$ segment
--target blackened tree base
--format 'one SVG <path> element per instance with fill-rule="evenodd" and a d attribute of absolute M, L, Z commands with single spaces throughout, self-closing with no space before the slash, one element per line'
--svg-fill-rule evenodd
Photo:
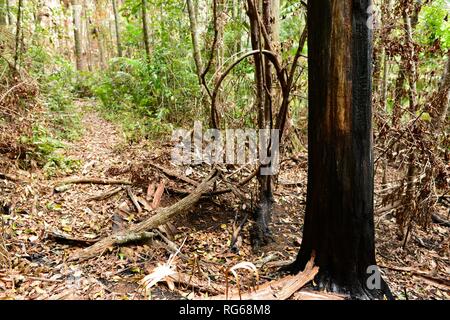
<path fill-rule="evenodd" d="M 254 216 L 253 217 L 255 222 L 253 227 L 251 231 L 251 236 L 252 246 L 255 251 L 258 251 L 262 247 L 274 241 L 269 228 L 269 224 L 272 216 L 273 210 L 273 205 L 274 201 L 273 196 L 270 190 L 261 193 L 258 205 L 254 212 Z"/>
<path fill-rule="evenodd" d="M 381 276 L 380 281 L 380 287 L 372 289 L 367 286 L 368 280 L 370 284 L 372 282 L 369 278 L 372 274 L 366 272 L 368 268 L 361 268 L 365 270 L 349 272 L 347 270 L 339 272 L 333 269 L 333 267 L 317 261 L 321 258 L 316 257 L 316 264 L 319 265 L 319 272 L 314 281 L 313 289 L 320 291 L 324 291 L 341 294 L 350 299 L 361 300 L 393 300 L 394 298 L 387 284 Z M 282 270 L 295 274 L 302 271 L 311 257 L 311 252 L 308 253 L 306 250 L 301 250 L 295 262 Z M 353 270 L 357 270 L 356 266 L 353 266 Z M 338 259 L 338 257 L 334 257 L 334 259 Z"/>

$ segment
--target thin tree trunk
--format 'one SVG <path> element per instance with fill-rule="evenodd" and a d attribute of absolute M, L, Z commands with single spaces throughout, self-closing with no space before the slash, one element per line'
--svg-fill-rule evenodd
<path fill-rule="evenodd" d="M 98 33 L 97 38 L 99 53 L 100 57 L 99 58 L 100 61 L 99 62 L 100 67 L 102 70 L 105 66 L 105 60 L 106 62 L 105 55 L 104 42 L 103 35 L 99 29 L 99 35 Z"/>
<path fill-rule="evenodd" d="M 7 4 L 6 0 L 0 0 L 0 26 L 4 26 L 7 25 Z"/>
<path fill-rule="evenodd" d="M 450 101 L 450 49 L 447 53 L 447 59 L 446 68 L 442 77 L 438 91 L 436 93 L 432 99 L 432 103 L 431 112 L 434 123 L 433 124 L 433 128 L 436 133 L 442 130 L 443 126 L 446 122 L 448 116 L 448 112 Z"/>
<path fill-rule="evenodd" d="M 147 7 L 147 2 L 146 0 L 142 0 L 142 16 L 143 34 L 145 47 L 146 57 L 148 62 L 150 62 L 151 54 L 150 44 L 149 39 L 148 26 Z"/>
<path fill-rule="evenodd" d="M 87 49 L 87 53 L 88 67 L 89 71 L 92 71 L 93 67 L 92 49 L 92 44 L 90 36 L 90 21 L 87 12 L 87 7 L 86 0 L 84 0 L 83 5 L 85 23 L 86 31 Z"/>
<path fill-rule="evenodd" d="M 403 16 L 404 21 L 405 31 L 405 39 L 408 49 L 410 55 L 410 59 L 408 59 L 408 66 L 407 70 L 409 86 L 409 93 L 408 91 L 409 97 L 410 111 L 413 113 L 417 110 L 417 92 L 416 79 L 417 75 L 416 68 L 416 63 L 414 58 L 415 54 L 414 44 L 413 39 L 413 33 L 412 29 L 411 18 L 405 12 Z"/>
<path fill-rule="evenodd" d="M 16 68 L 20 58 L 21 45 L 20 47 L 21 39 L 21 32 L 22 10 L 23 0 L 18 0 L 17 16 L 16 25 L 15 46 L 14 64 L 14 68 Z"/>
<path fill-rule="evenodd" d="M 82 55 L 82 47 L 81 40 L 82 42 L 81 33 L 81 15 L 82 7 L 79 0 L 72 0 L 73 23 L 74 35 L 74 50 L 76 65 L 77 70 L 82 71 L 84 70 L 84 63 Z"/>
<path fill-rule="evenodd" d="M 404 96 L 405 91 L 403 87 L 404 86 L 405 78 L 405 69 L 404 71 L 405 66 L 403 62 L 399 67 L 399 69 L 397 77 L 395 84 L 394 95 L 394 99 L 392 115 L 392 126 L 397 126 L 400 122 L 402 113 L 402 100 Z"/>
<path fill-rule="evenodd" d="M 263 129 L 270 129 L 272 124 L 272 79 L 271 66 L 268 60 L 263 58 L 259 55 L 254 55 L 255 67 L 255 76 L 256 94 L 255 105 L 257 112 L 258 128 Z M 259 202 L 255 212 L 255 218 L 256 222 L 252 231 L 252 239 L 254 248 L 258 248 L 270 242 L 271 238 L 270 234 L 269 225 L 270 220 L 273 209 L 273 200 L 271 180 L 271 176 L 261 174 L 263 168 L 261 168 L 258 175 L 259 189 Z M 247 12 L 250 22 L 250 35 L 253 50 L 268 49 L 271 45 L 268 43 L 262 43 L 258 18 L 258 9 L 261 3 L 258 1 L 247 0 Z M 264 24 L 267 32 L 271 34 L 270 15 L 270 0 L 263 0 L 262 4 Z M 265 145 L 269 145 L 269 141 L 267 141 Z"/>
<path fill-rule="evenodd" d="M 117 11 L 117 7 L 116 0 L 111 0 L 112 2 L 114 18 L 115 28 L 116 39 L 117 51 L 119 57 L 122 57 L 123 53 L 122 51 L 122 47 L 120 34 L 119 21 L 119 16 Z"/>
<path fill-rule="evenodd" d="M 8 25 L 12 25 L 13 21 L 12 14 L 11 15 L 11 10 L 9 2 L 9 0 L 6 0 L 6 8 L 8 20 Z"/>
<path fill-rule="evenodd" d="M 203 70 L 203 65 L 202 60 L 199 43 L 199 33 L 197 23 L 197 18 L 195 12 L 196 11 L 194 6 L 192 0 L 187 0 L 187 6 L 189 15 L 191 36 L 193 47 L 193 52 L 199 83 L 201 84 L 202 80 L 201 77 Z"/>
<path fill-rule="evenodd" d="M 307 202 L 303 237 L 300 252 L 293 266 L 295 272 L 302 270 L 314 252 L 319 273 L 315 280 L 319 287 L 364 299 L 391 297 L 389 289 L 379 273 L 374 274 L 379 282 L 370 282 L 373 272 L 368 273 L 368 267 L 376 267 L 373 212 L 373 182 L 372 99 L 372 54 L 372 32 L 366 25 L 370 0 L 308 0 L 308 57 L 309 61 L 308 172 Z"/>

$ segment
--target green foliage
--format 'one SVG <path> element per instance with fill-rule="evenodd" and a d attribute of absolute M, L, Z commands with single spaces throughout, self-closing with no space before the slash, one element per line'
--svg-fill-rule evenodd
<path fill-rule="evenodd" d="M 72 64 L 61 57 L 57 55 L 52 55 L 40 46 L 31 46 L 24 54 L 24 63 L 29 66 L 28 71 L 39 85 L 40 93 L 40 100 L 44 107 L 43 117 L 38 119 L 33 127 L 31 136 L 24 136 L 20 137 L 22 143 L 31 146 L 26 156 L 28 160 L 34 160 L 42 167 L 47 175 L 54 175 L 59 172 L 70 173 L 78 166 L 78 161 L 66 158 L 62 153 L 64 146 L 63 141 L 70 141 L 80 138 L 82 129 L 81 124 L 81 116 L 73 102 L 75 97 L 74 93 L 77 83 L 77 74 L 74 70 Z"/>
<path fill-rule="evenodd" d="M 116 58 L 112 59 L 107 69 L 92 76 L 90 80 L 91 90 L 101 101 L 103 110 L 108 114 L 110 119 L 117 120 L 122 123 L 126 138 L 132 140 L 137 140 L 143 137 L 157 137 L 171 130 L 172 126 L 182 124 L 186 117 L 180 117 L 181 113 L 185 115 L 195 111 L 190 104 L 199 96 L 199 87 L 195 73 L 191 69 L 190 61 L 178 55 L 176 51 L 164 47 L 154 49 L 150 64 L 146 59 Z"/>
<path fill-rule="evenodd" d="M 421 42 L 427 45 L 432 45 L 435 41 L 439 41 L 443 49 L 450 49 L 450 0 L 435 0 L 423 8 L 420 15 L 420 21 L 418 33 Z"/>
<path fill-rule="evenodd" d="M 59 172 L 67 173 L 71 173 L 78 167 L 80 163 L 79 161 L 66 158 L 60 151 L 64 148 L 64 144 L 60 140 L 53 137 L 51 133 L 42 125 L 37 125 L 33 126 L 32 136 L 30 137 L 21 136 L 21 143 L 31 145 L 34 147 L 27 153 L 28 160 L 32 159 L 36 160 L 39 165 L 43 167 L 44 173 L 48 176 L 52 176 Z"/>

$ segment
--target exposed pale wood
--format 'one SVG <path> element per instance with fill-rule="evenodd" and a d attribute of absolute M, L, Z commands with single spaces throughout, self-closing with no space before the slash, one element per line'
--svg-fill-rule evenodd
<path fill-rule="evenodd" d="M 152 205 L 145 199 L 141 197 L 137 197 L 138 202 L 144 207 L 144 209 L 148 211 L 152 211 L 153 209 Z"/>
<path fill-rule="evenodd" d="M 131 233 L 123 235 L 124 234 L 119 233 L 113 236 L 115 244 L 119 245 L 126 244 L 131 242 L 142 241 L 150 239 L 152 239 L 156 234 L 152 232 L 148 232 L 144 231 L 145 232 L 135 233 Z"/>
<path fill-rule="evenodd" d="M 153 201 L 151 205 L 153 209 L 154 209 L 158 208 L 164 191 L 164 185 L 165 187 L 164 181 L 161 181 L 158 186 L 154 194 Z"/>
<path fill-rule="evenodd" d="M 293 300 L 345 300 L 346 297 L 345 297 L 341 295 L 334 294 L 322 292 L 318 292 L 307 290 L 301 290 L 293 295 Z"/>
<path fill-rule="evenodd" d="M 151 201 L 150 198 L 151 200 L 153 196 L 155 191 L 155 183 L 150 183 L 148 186 L 146 195 L 146 199 L 147 201 Z"/>
<path fill-rule="evenodd" d="M 131 188 L 127 187 L 127 193 L 132 202 L 136 209 L 138 213 L 141 213 L 142 211 L 142 209 L 135 194 L 132 192 Z"/>

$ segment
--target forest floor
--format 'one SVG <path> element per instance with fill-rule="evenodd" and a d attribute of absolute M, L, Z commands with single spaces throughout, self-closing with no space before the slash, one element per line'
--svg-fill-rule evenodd
<path fill-rule="evenodd" d="M 154 186 L 165 185 L 159 206 L 165 207 L 181 199 L 173 190 L 193 188 L 189 184 L 166 175 L 153 165 L 159 165 L 198 182 L 209 174 L 205 166 L 173 166 L 170 161 L 171 143 L 143 141 L 132 145 L 126 143 L 118 126 L 103 119 L 89 101 L 80 100 L 77 104 L 83 116 L 84 137 L 67 144 L 63 151 L 65 157 L 80 161 L 80 165 L 71 176 L 133 181 L 129 189 L 139 200 L 143 210 L 136 210 L 126 189 L 111 185 L 85 184 L 72 184 L 62 188 L 55 188 L 63 177 L 59 176 L 48 178 L 38 169 L 27 171 L 18 170 L 15 161 L 0 159 L 0 171 L 20 178 L 18 182 L 0 178 L 0 205 L 3 201 L 3 240 L 7 245 L 7 267 L 0 269 L 0 299 L 148 299 L 139 282 L 158 265 L 167 262 L 175 244 L 181 251 L 174 263 L 180 273 L 197 278 L 197 284 L 176 286 L 172 291 L 163 283 L 152 288 L 151 299 L 177 299 L 222 294 L 226 279 L 224 270 L 244 261 L 251 262 L 258 268 L 259 284 L 278 278 L 278 269 L 294 259 L 301 241 L 306 189 L 306 154 L 283 160 L 275 189 L 275 210 L 271 225 L 275 241 L 257 253 L 252 251 L 249 238 L 250 222 L 244 225 L 238 254 L 230 251 L 230 243 L 234 229 L 252 208 L 233 194 L 203 198 L 197 205 L 159 229 L 165 237 L 157 236 L 152 239 L 109 249 L 102 254 L 83 262 L 67 262 L 71 255 L 97 240 L 144 220 L 155 213 L 149 205 L 156 197 L 152 191 Z M 385 278 L 397 299 L 450 299 L 449 227 L 433 224 L 428 231 L 416 230 L 404 249 L 397 235 L 395 219 L 391 213 L 385 212 L 375 216 L 377 252 L 377 259 Z M 117 193 L 103 200 L 93 200 L 92 197 L 113 190 Z M 242 188 L 245 194 L 250 195 L 256 190 L 253 183 Z M 250 173 L 244 170 L 234 177 L 238 181 Z M 248 287 L 252 278 L 249 273 L 241 282 Z M 449 218 L 443 206 L 440 213 L 443 218 Z"/>

